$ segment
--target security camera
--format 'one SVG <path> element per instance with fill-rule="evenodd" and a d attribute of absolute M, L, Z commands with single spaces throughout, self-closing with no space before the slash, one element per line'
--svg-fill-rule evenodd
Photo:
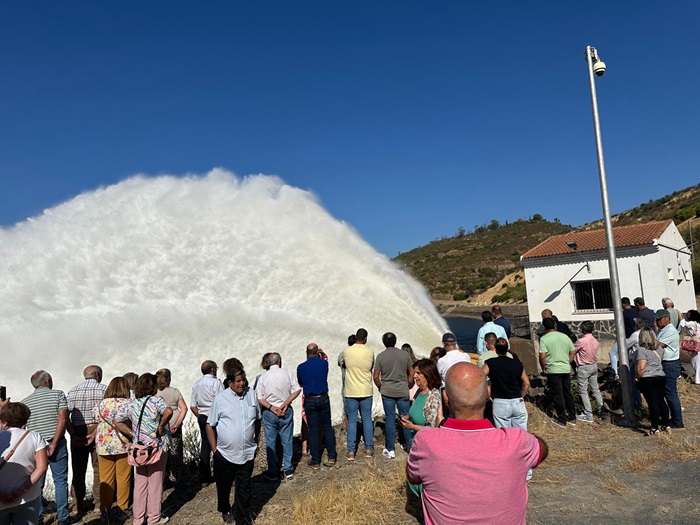
<path fill-rule="evenodd" d="M 595 74 L 599 77 L 603 76 L 606 71 L 606 66 L 604 62 L 602 61 L 597 61 L 593 66 L 593 70 Z"/>

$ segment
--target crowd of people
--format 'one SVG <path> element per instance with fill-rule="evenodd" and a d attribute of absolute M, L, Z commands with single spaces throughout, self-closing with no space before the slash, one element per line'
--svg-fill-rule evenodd
<path fill-rule="evenodd" d="M 646 399 L 650 415 L 650 435 L 684 428 L 682 409 L 677 388 L 682 369 L 680 355 L 682 342 L 692 343 L 683 346 L 689 352 L 694 371 L 693 382 L 700 385 L 700 366 L 698 338 L 700 334 L 700 313 L 692 308 L 684 315 L 674 307 L 673 301 L 667 297 L 661 299 L 662 308 L 655 311 L 647 307 L 643 298 L 638 296 L 632 303 L 626 296 L 621 301 L 623 313 L 630 378 L 637 410 L 641 412 L 641 394 Z M 590 320 L 581 323 L 581 337 L 574 335 L 566 323 L 559 321 L 549 309 L 542 311 L 542 325 L 538 331 L 540 365 L 547 378 L 547 383 L 553 398 L 556 415 L 551 421 L 560 426 L 575 425 L 577 421 L 594 423 L 594 415 L 588 389 L 597 403 L 596 415 L 603 417 L 606 411 L 598 383 L 598 355 L 599 343 L 593 335 L 594 325 Z M 571 370 L 573 366 L 584 411 L 577 415 L 571 389 Z M 609 352 L 613 380 L 619 379 L 619 349 L 616 342 Z"/>
<path fill-rule="evenodd" d="M 45 503 L 42 493 L 46 471 L 52 469 L 58 525 L 77 523 L 93 504 L 103 522 L 133 520 L 134 525 L 166 524 L 170 518 L 160 513 L 163 488 L 181 481 L 183 474 L 182 424 L 190 409 L 200 428 L 199 481 L 204 485 L 216 483 L 217 509 L 225 523 L 251 524 L 251 480 L 258 448 L 264 446 L 261 462 L 264 479 L 272 483 L 294 479 L 293 449 L 294 411 L 292 403 L 301 395 L 303 452 L 312 470 L 335 467 L 338 457 L 335 430 L 332 425 L 328 356 L 315 342 L 306 345 L 306 359 L 293 371 L 285 369 L 280 353 L 266 352 L 261 363 L 262 372 L 250 383 L 242 362 L 234 357 L 223 362 L 224 381 L 220 381 L 217 362 L 208 359 L 201 364 L 202 377 L 193 385 L 189 406 L 178 389 L 172 387 L 169 369 L 143 374 L 127 373 L 103 385 L 101 367 L 92 364 L 83 370 L 84 381 L 65 393 L 54 388 L 50 373 L 39 369 L 30 379 L 35 391 L 20 403 L 3 400 L 0 412 L 1 431 L 0 524 L 40 524 Z M 384 459 L 395 460 L 397 446 L 408 452 L 407 477 L 409 490 L 421 498 L 426 523 L 524 523 L 527 500 L 527 479 L 548 454 L 545 441 L 527 432 L 528 415 L 524 400 L 531 383 L 521 361 L 510 349 L 511 326 L 497 306 L 481 314 L 484 324 L 477 336 L 477 358 L 459 350 L 456 337 L 448 331 L 427 358 L 416 358 L 409 343 L 398 347 L 395 333 L 382 334 L 383 350 L 377 354 L 367 346 L 368 332 L 362 328 L 348 338 L 348 347 L 339 354 L 337 362 L 342 372 L 343 416 L 346 422 L 345 462 L 356 462 L 361 443 L 364 458 L 374 457 L 373 397 L 378 388 L 384 412 Z M 626 314 L 631 322 L 630 367 L 649 406 L 652 434 L 684 426 L 675 383 L 679 375 L 679 331 L 698 335 L 698 313 L 692 309 L 685 317 L 668 306 L 649 315 L 638 297 L 634 316 Z M 595 420 L 588 389 L 601 411 L 605 409 L 598 385 L 598 346 L 592 321 L 582 322 L 580 338 L 548 310 L 544 311 L 539 342 L 540 362 L 556 404 L 552 423 L 562 426 Z M 499 493 L 499 506 L 492 505 L 489 498 L 472 498 L 466 506 L 460 492 L 465 484 L 487 494 Z M 571 369 L 574 365 L 584 412 L 577 415 L 570 387 Z M 68 462 L 70 457 L 73 472 L 72 489 L 77 515 L 69 514 Z M 92 503 L 85 492 L 88 461 L 93 467 Z M 470 450 L 469 454 L 454 454 L 454 450 Z"/>

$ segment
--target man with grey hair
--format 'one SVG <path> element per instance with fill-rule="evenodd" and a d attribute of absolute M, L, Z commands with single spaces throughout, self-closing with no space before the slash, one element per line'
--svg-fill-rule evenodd
<path fill-rule="evenodd" d="M 265 431 L 266 451 L 268 466 L 265 478 L 270 481 L 277 481 L 279 477 L 276 452 L 276 441 L 279 434 L 283 447 L 283 474 L 286 480 L 292 480 L 294 471 L 292 462 L 293 450 L 293 412 L 291 404 L 301 393 L 301 389 L 296 378 L 287 370 L 281 368 L 282 360 L 279 353 L 271 353 L 268 358 L 269 369 L 261 375 L 257 385 L 257 395 L 262 411 L 262 418 Z"/>
<path fill-rule="evenodd" d="M 422 502 L 426 523 L 437 523 L 453 525 L 468 523 L 525 523 L 528 494 L 526 477 L 529 469 L 537 467 L 548 455 L 548 447 L 544 440 L 517 427 L 496 429 L 484 416 L 484 409 L 488 398 L 485 374 L 472 363 L 458 362 L 447 371 L 444 399 L 452 415 L 439 428 L 425 428 L 419 431 L 414 438 L 407 464 L 407 477 L 411 484 L 423 483 Z M 464 497 L 464 487 L 470 487 L 469 498 Z M 499 504 L 493 504 L 496 493 Z"/>
<path fill-rule="evenodd" d="M 658 329 L 657 338 L 659 347 L 663 348 L 662 365 L 663 370 L 666 376 L 664 395 L 670 411 L 671 419 L 671 428 L 679 429 L 683 429 L 684 425 L 682 415 L 682 409 L 677 389 L 677 381 L 681 374 L 682 369 L 681 366 L 679 348 L 679 334 L 676 328 L 672 326 L 670 318 L 670 312 L 664 308 L 656 312 L 656 322 Z"/>
<path fill-rule="evenodd" d="M 70 423 L 66 428 L 71 436 L 71 464 L 73 473 L 72 486 L 74 500 L 78 514 L 83 514 L 89 510 L 88 506 L 85 501 L 86 491 L 85 479 L 88 460 L 91 459 L 93 471 L 93 483 L 92 488 L 94 508 L 99 509 L 99 489 L 100 485 L 98 457 L 94 443 L 88 443 L 87 438 L 96 428 L 99 421 L 93 413 L 93 409 L 97 406 L 104 396 L 106 385 L 101 384 L 103 373 L 101 367 L 94 365 L 88 365 L 83 372 L 83 377 L 85 381 L 70 389 L 67 394 L 67 399 Z"/>
<path fill-rule="evenodd" d="M 680 321 L 683 317 L 682 313 L 677 309 L 675 307 L 672 299 L 668 297 L 664 297 L 661 301 L 662 303 L 662 307 L 668 311 L 671 323 L 674 328 L 678 329 Z"/>
<path fill-rule="evenodd" d="M 53 381 L 50 374 L 42 369 L 31 375 L 31 383 L 36 390 L 21 402 L 30 409 L 31 414 L 26 426 L 27 430 L 37 431 L 48 444 L 47 452 L 49 465 L 51 471 L 54 485 L 57 510 L 57 525 L 69 525 L 81 520 L 69 516 L 68 497 L 68 450 L 65 437 L 65 431 L 68 424 L 68 405 L 65 394 L 61 391 L 53 389 Z M 42 496 L 40 507 L 40 515 L 43 511 L 44 501 Z M 45 475 L 42 479 L 42 491 L 45 479 Z"/>

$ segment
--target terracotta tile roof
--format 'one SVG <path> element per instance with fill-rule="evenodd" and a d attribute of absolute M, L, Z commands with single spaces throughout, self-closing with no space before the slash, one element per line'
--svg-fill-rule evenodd
<path fill-rule="evenodd" d="M 522 255 L 522 259 L 567 254 L 572 253 L 572 249 L 567 246 L 566 241 L 572 240 L 576 242 L 580 252 L 606 250 L 605 229 L 586 231 L 574 232 L 550 237 Z M 615 247 L 622 247 L 652 244 L 653 239 L 658 239 L 662 233 L 666 230 L 672 221 L 673 220 L 656 221 L 643 224 L 614 227 L 613 232 Z"/>

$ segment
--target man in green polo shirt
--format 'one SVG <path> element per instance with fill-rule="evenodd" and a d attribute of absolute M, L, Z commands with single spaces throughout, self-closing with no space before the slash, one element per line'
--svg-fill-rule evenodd
<path fill-rule="evenodd" d="M 567 423 L 575 425 L 576 421 L 575 403 L 571 391 L 570 373 L 571 369 L 570 363 L 575 353 L 575 348 L 570 338 L 566 335 L 557 331 L 557 325 L 553 318 L 545 318 L 542 322 L 545 332 L 540 341 L 539 359 L 543 371 L 547 376 L 547 383 L 554 398 L 554 405 L 558 417 L 549 419 L 552 423 L 565 427 Z"/>

